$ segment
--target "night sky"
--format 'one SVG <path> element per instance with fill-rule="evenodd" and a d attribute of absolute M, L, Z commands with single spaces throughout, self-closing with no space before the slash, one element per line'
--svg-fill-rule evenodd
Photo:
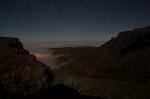
<path fill-rule="evenodd" d="M 141 27 L 145 26 L 150 25 L 150 0 L 0 0 L 0 36 L 5 36 L 18 37 L 24 41 L 73 41 L 96 40 L 106 40 L 112 37 L 117 35 L 121 31 L 133 29 L 137 27 Z"/>

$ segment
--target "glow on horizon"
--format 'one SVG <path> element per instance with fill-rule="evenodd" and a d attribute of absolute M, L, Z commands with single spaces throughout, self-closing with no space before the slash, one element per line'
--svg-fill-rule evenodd
<path fill-rule="evenodd" d="M 37 59 L 44 59 L 42 58 L 48 57 L 48 55 L 43 53 L 34 53 L 34 55 L 35 55 Z"/>

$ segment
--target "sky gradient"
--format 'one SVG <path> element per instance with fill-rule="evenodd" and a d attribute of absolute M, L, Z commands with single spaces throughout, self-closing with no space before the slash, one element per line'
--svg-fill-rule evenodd
<path fill-rule="evenodd" d="M 96 40 L 103 40 L 111 38 L 112 36 L 116 36 L 119 32 L 145 26 L 150 25 L 150 0 L 0 0 L 0 36 L 8 36 L 19 37 L 23 41 L 73 41 Z"/>

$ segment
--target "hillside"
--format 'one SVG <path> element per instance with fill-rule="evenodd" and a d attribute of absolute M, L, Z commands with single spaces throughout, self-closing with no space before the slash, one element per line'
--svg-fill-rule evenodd
<path fill-rule="evenodd" d="M 149 52 L 150 46 L 150 27 L 146 27 L 144 28 L 136 29 L 132 31 L 122 32 L 115 38 L 113 38 L 109 41 L 99 47 L 78 47 L 74 48 L 70 47 L 62 48 L 53 48 L 54 54 L 59 54 L 63 55 L 61 56 L 57 59 L 57 63 L 66 62 L 66 64 L 61 68 L 57 70 L 66 70 L 77 75 L 83 76 L 100 78 L 106 76 L 111 76 L 120 79 L 124 77 L 124 79 L 131 79 L 135 78 L 136 80 L 139 79 L 143 79 L 143 78 L 148 80 L 149 76 L 148 77 L 150 66 L 149 68 L 150 60 L 150 50 Z M 121 73 L 121 77 L 119 77 L 120 75 Z M 128 77 L 130 76 L 131 78 Z"/>
<path fill-rule="evenodd" d="M 107 99 L 146 99 L 150 98 L 149 96 L 150 88 L 149 84 L 150 72 L 150 27 L 144 27 L 146 28 L 141 28 L 130 31 L 122 32 L 116 37 L 111 39 L 111 40 L 106 42 L 106 43 L 99 47 L 74 47 L 76 48 L 71 47 L 57 48 L 49 49 L 54 51 L 54 54 L 61 55 L 56 60 L 58 64 L 63 63 L 65 63 L 62 67 L 55 70 L 55 72 L 57 75 L 57 79 L 64 83 L 73 87 L 78 90 L 82 93 L 105 97 Z"/>

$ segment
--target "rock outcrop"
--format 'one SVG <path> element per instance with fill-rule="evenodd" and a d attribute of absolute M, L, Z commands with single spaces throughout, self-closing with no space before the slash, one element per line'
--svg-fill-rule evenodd
<path fill-rule="evenodd" d="M 12 38 L 0 37 L 0 92 L 1 90 L 0 98 L 2 94 L 3 95 L 5 94 L 2 92 L 14 93 L 18 93 L 27 94 L 32 93 L 39 90 L 49 87 L 51 82 L 54 78 L 53 74 L 51 72 L 47 66 L 40 62 L 36 60 L 36 57 L 32 55 L 30 55 L 28 51 L 24 49 L 22 43 L 16 38 Z"/>
<path fill-rule="evenodd" d="M 103 60 L 102 62 L 103 64 L 108 65 L 108 64 L 113 65 L 113 69 L 120 69 L 136 73 L 146 73 L 150 72 L 149 69 L 150 69 L 149 64 L 150 66 L 149 58 L 150 60 L 150 27 L 146 27 L 144 28 L 136 29 L 132 31 L 122 32 L 115 38 L 114 38 L 99 48 L 99 57 L 101 57 L 100 61 Z M 105 58 L 103 59 L 103 57 L 107 57 Z"/>
<path fill-rule="evenodd" d="M 132 31 L 128 31 L 119 33 L 119 35 L 115 38 L 113 38 L 113 39 L 109 41 L 101 47 L 99 48 L 103 48 L 104 47 L 110 50 L 117 49 L 117 48 L 123 53 L 121 54 L 126 54 L 131 51 L 134 50 L 142 49 L 143 48 L 150 47 L 150 27 L 145 27 L 147 28 L 136 29 Z"/>

